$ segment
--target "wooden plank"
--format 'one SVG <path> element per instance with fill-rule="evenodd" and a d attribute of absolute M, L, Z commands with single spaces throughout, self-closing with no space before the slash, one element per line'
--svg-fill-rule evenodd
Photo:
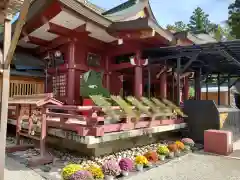
<path fill-rule="evenodd" d="M 19 18 L 17 22 L 15 30 L 11 44 L 7 54 L 7 56 L 4 62 L 5 69 L 6 68 L 10 65 L 10 64 L 13 58 L 14 53 L 18 42 L 19 40 L 20 35 L 22 31 L 23 26 L 24 26 L 27 14 L 30 6 L 31 0 L 24 0 L 23 4 L 21 8 Z"/>
<path fill-rule="evenodd" d="M 9 92 L 10 72 L 10 67 L 7 67 L 9 68 L 3 70 L 2 77 L 2 83 L 1 90 L 2 88 L 1 95 L 1 107 L 0 114 L 1 112 L 0 127 L 0 140 L 1 144 L 0 149 L 0 180 L 4 180 L 4 176 L 5 158 L 6 136 L 7 125 L 8 113 L 8 104 Z M 4 26 L 4 61 L 6 60 L 7 54 L 7 53 L 9 50 L 11 42 L 11 20 L 7 19 L 5 19 Z"/>

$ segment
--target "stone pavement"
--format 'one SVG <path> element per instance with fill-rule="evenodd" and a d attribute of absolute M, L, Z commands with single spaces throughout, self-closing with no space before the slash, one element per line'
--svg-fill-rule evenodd
<path fill-rule="evenodd" d="M 138 174 L 135 176 L 131 177 L 127 180 L 140 180 L 138 179 L 145 180 L 240 180 L 240 160 L 217 156 L 213 156 L 204 154 L 189 154 L 185 156 L 178 159 L 176 159 L 157 168 L 154 168 L 144 173 Z"/>
<path fill-rule="evenodd" d="M 28 168 L 24 165 L 19 163 L 11 158 L 10 158 L 6 156 L 5 174 L 5 179 L 3 180 L 44 180 L 46 179 L 42 177 L 38 174 L 32 170 Z"/>

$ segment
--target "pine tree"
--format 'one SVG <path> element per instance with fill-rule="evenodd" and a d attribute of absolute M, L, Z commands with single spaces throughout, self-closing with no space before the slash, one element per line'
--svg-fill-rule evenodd
<path fill-rule="evenodd" d="M 188 26 L 191 32 L 198 33 L 207 33 L 209 32 L 211 28 L 211 24 L 208 18 L 209 15 L 204 12 L 200 7 L 198 7 L 193 11 L 193 15 L 190 18 L 190 24 L 189 22 Z"/>
<path fill-rule="evenodd" d="M 240 0 L 235 0 L 235 2 L 229 5 L 231 6 L 228 7 L 229 10 L 229 14 L 228 23 L 231 29 L 231 34 L 237 38 L 238 39 L 240 39 Z"/>
<path fill-rule="evenodd" d="M 186 31 L 188 30 L 188 26 L 182 21 L 178 21 L 173 24 L 175 25 L 167 25 L 167 29 L 169 30 L 173 30 L 177 32 Z"/>

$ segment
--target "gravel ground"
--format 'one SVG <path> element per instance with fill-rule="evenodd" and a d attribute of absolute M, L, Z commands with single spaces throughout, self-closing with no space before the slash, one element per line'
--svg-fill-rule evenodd
<path fill-rule="evenodd" d="M 205 154 L 191 154 L 193 153 L 187 155 L 173 160 L 156 168 L 154 168 L 148 171 L 129 177 L 128 180 L 193 180 L 240 180 L 240 160 L 227 158 L 218 156 L 214 156 Z M 61 179 L 60 175 L 61 169 L 66 163 L 70 161 L 77 162 L 83 162 L 87 161 L 89 163 L 100 160 L 97 159 L 88 160 L 82 157 L 76 157 L 68 153 L 64 153 L 55 151 L 53 154 L 58 158 L 54 165 L 48 165 L 50 168 L 50 172 L 46 172 L 42 171 L 42 168 L 34 168 L 34 171 L 29 169 L 25 167 L 25 165 L 21 164 L 12 159 L 8 157 L 6 160 L 6 180 L 42 180 L 46 179 L 51 180 L 59 180 Z M 23 157 L 24 159 L 31 156 L 35 156 L 39 154 L 36 150 L 29 150 L 29 151 L 13 153 L 17 157 Z M 125 157 L 125 156 L 129 157 L 133 156 L 132 151 L 124 151 L 126 152 L 118 153 L 112 155 L 100 158 L 101 161 L 106 158 L 107 159 L 119 158 L 119 156 Z M 139 153 L 143 153 L 149 149 L 155 149 L 157 145 L 152 145 L 141 148 L 137 148 L 133 149 Z M 234 144 L 234 150 L 240 150 L 240 141 Z M 8 138 L 7 144 L 10 145 L 14 143 L 14 138 Z M 45 178 L 40 177 L 41 174 Z"/>
<path fill-rule="evenodd" d="M 230 159 L 222 157 L 199 154 L 190 154 L 185 156 L 178 159 L 174 159 L 174 160 L 157 168 L 154 168 L 144 173 L 137 174 L 136 176 L 130 177 L 129 176 L 128 180 L 140 180 L 138 179 L 145 180 L 240 180 L 240 160 Z M 40 175 L 21 164 L 8 157 L 6 160 L 5 180 L 45 180 Z"/>
<path fill-rule="evenodd" d="M 14 160 L 8 157 L 6 157 L 5 173 L 5 177 L 4 180 L 44 180 L 46 179 L 42 177 L 38 174 L 32 170 L 28 168 L 25 167 L 25 165 L 21 164 Z"/>
<path fill-rule="evenodd" d="M 129 178 L 129 180 L 140 180 L 138 179 L 145 180 L 240 180 L 240 160 L 224 158 L 225 157 L 214 156 L 199 154 L 190 154 L 178 159 L 176 159 L 155 169 L 152 169 L 142 174 L 137 175 Z"/>

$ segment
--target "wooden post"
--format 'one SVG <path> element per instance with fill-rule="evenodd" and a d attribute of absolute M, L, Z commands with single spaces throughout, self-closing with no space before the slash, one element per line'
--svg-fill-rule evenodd
<path fill-rule="evenodd" d="M 19 103 L 17 106 L 16 104 L 16 115 L 17 119 L 16 122 L 17 120 L 16 125 L 16 144 L 19 145 L 20 145 L 20 135 L 19 135 L 21 128 L 21 120 L 23 113 L 22 107 Z"/>
<path fill-rule="evenodd" d="M 10 65 L 13 58 L 14 53 L 18 42 L 22 31 L 22 29 L 25 23 L 26 18 L 28 11 L 29 8 L 32 0 L 24 0 L 22 7 L 20 11 L 20 14 L 17 23 L 16 22 L 15 33 L 14 31 L 12 42 L 11 41 L 10 46 L 7 52 L 6 58 L 4 63 L 6 68 Z"/>
<path fill-rule="evenodd" d="M 75 78 L 76 72 L 74 66 L 75 68 L 75 59 L 76 47 L 76 43 L 73 41 L 71 41 L 68 46 L 67 58 L 68 60 L 68 73 L 67 92 L 67 104 L 71 104 L 71 105 L 75 104 Z"/>
<path fill-rule="evenodd" d="M 160 77 L 160 97 L 163 98 L 167 98 L 167 73 L 165 72 L 163 72 Z"/>
<path fill-rule="evenodd" d="M 0 132 L 0 140 L 1 144 L 0 153 L 0 180 L 4 180 L 5 157 L 6 137 L 7 124 L 8 112 L 8 107 L 9 89 L 10 67 L 11 62 L 18 42 L 23 26 L 24 26 L 26 17 L 30 6 L 31 0 L 24 0 L 22 7 L 20 11 L 19 19 L 18 19 L 13 37 L 13 39 L 11 42 L 11 19 L 5 17 L 4 24 L 4 53 L 3 51 L 4 57 L 4 61 L 1 68 L 3 68 L 2 77 L 2 83 L 1 90 L 2 88 L 1 97 L 1 109 Z"/>
<path fill-rule="evenodd" d="M 184 93 L 183 94 L 184 98 L 182 99 L 187 100 L 188 100 L 189 96 L 189 78 L 187 75 L 184 79 L 184 86 L 183 90 L 184 88 Z"/>
<path fill-rule="evenodd" d="M 42 115 L 42 119 L 41 130 L 40 145 L 40 151 L 41 157 L 44 157 L 46 154 L 45 149 L 46 151 L 45 142 L 46 144 L 47 129 L 46 130 L 47 125 L 46 122 L 47 124 L 46 120 L 47 122 L 46 117 L 46 107 L 42 107 L 42 111 L 41 109 Z"/>
<path fill-rule="evenodd" d="M 171 82 L 172 87 L 172 91 L 171 94 L 172 92 L 171 97 L 173 102 L 175 102 L 175 76 L 174 78 L 175 74 L 175 70 L 176 69 L 172 68 L 172 84 Z"/>
<path fill-rule="evenodd" d="M 201 79 L 200 81 L 201 75 L 201 71 L 199 68 L 195 73 L 194 80 L 195 78 L 195 100 L 201 100 Z"/>
<path fill-rule="evenodd" d="M 134 93 L 135 97 L 140 98 L 143 94 L 142 89 L 143 91 L 143 71 L 142 67 L 140 63 L 141 59 L 141 55 L 140 51 L 137 51 L 136 54 L 136 64 L 134 72 L 135 72 L 134 77 L 135 82 L 134 83 Z"/>
<path fill-rule="evenodd" d="M 10 68 L 10 66 L 7 67 L 9 68 L 4 68 L 3 71 L 2 75 L 1 98 L 1 107 L 0 114 L 1 112 L 0 129 L 0 140 L 1 144 L 0 153 L 0 180 L 4 180 L 5 157 L 6 137 L 7 124 L 8 114 L 8 108 L 9 88 Z M 6 61 L 7 54 L 8 52 L 10 47 L 11 41 L 11 19 L 7 18 L 6 18 L 4 22 L 4 48 L 3 52 L 4 64 Z"/>
<path fill-rule="evenodd" d="M 151 69 L 149 65 L 148 66 L 148 98 L 151 98 Z"/>
<path fill-rule="evenodd" d="M 177 71 L 176 69 L 177 75 L 177 90 L 176 94 L 177 98 L 176 101 L 177 103 L 175 104 L 180 105 L 181 97 L 180 96 L 181 92 L 180 94 L 180 88 L 181 84 L 180 77 L 181 63 L 181 58 L 178 58 L 177 61 Z"/>
<path fill-rule="evenodd" d="M 106 78 L 106 87 L 110 93 L 110 87 L 111 89 L 110 85 L 111 83 L 110 79 L 111 81 L 110 76 L 111 72 L 109 72 L 110 62 L 111 64 L 111 60 L 107 55 L 105 59 L 105 64 Z"/>

